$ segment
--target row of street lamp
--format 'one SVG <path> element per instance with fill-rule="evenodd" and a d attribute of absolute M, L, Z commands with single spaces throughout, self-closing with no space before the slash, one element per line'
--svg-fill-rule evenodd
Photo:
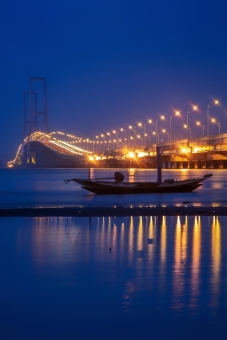
<path fill-rule="evenodd" d="M 153 119 L 148 119 L 146 123 L 138 122 L 137 126 L 129 125 L 127 128 L 133 132 L 134 136 L 130 136 L 127 140 L 127 129 L 121 127 L 118 132 L 118 130 L 112 130 L 112 132 L 108 132 L 104 134 L 98 135 L 96 137 L 96 143 L 101 144 L 103 140 L 103 144 L 109 143 L 116 143 L 116 148 L 120 142 L 126 145 L 126 141 L 132 142 L 141 139 L 142 141 L 142 145 L 146 145 L 146 138 L 150 138 L 150 135 L 153 135 L 155 137 L 156 143 L 159 143 L 159 138 L 158 127 L 160 122 L 166 120 L 165 116 L 161 114 L 160 118 L 155 120 L 155 130 L 149 135 L 146 131 L 146 126 L 153 124 Z M 160 130 L 162 133 L 167 134 L 169 143 L 172 141 L 172 122 L 173 118 L 177 117 L 181 117 L 181 112 L 177 110 L 173 112 L 175 113 L 169 116 L 169 132 L 165 129 Z M 206 128 L 208 138 L 209 137 L 210 129 L 210 123 L 214 123 L 218 124 L 219 134 L 221 129 L 220 126 L 220 122 L 214 118 L 210 118 L 210 109 L 211 105 L 209 103 L 207 106 L 207 124 Z M 191 129 L 189 125 L 189 117 L 192 112 L 198 112 L 198 108 L 195 104 L 191 107 L 191 111 L 186 111 L 186 117 L 187 121 L 183 126 L 184 129 L 187 129 L 187 140 L 190 136 L 191 139 Z M 196 121 L 196 126 L 201 126 L 203 135 L 205 129 L 203 124 L 199 121 Z M 138 128 L 143 128 L 143 134 L 136 134 Z M 124 138 L 118 138 L 119 133 L 124 134 Z M 219 101 L 215 100 L 213 104 L 215 105 L 219 105 Z M 108 137 L 109 142 L 105 141 Z"/>

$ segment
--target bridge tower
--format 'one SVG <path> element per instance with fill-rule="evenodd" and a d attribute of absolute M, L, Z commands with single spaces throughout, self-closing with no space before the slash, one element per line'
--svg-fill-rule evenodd
<path fill-rule="evenodd" d="M 28 102 L 29 104 L 30 102 L 29 98 L 30 92 L 26 91 L 24 91 L 24 120 L 23 135 L 23 139 L 24 139 L 29 136 L 30 132 L 30 110 L 27 112 L 29 108 Z M 32 95 L 34 96 L 33 100 L 35 103 L 35 111 L 37 111 L 37 92 L 33 92 Z M 28 96 L 28 100 L 27 98 Z"/>
<path fill-rule="evenodd" d="M 30 91 L 24 91 L 24 120 L 23 139 L 29 136 L 36 131 L 40 131 L 45 133 L 49 133 L 49 127 L 47 109 L 46 83 L 46 77 L 30 77 Z M 42 82 L 43 98 L 43 102 L 41 111 L 38 110 L 38 101 L 37 92 L 33 90 L 33 83 L 37 81 Z M 29 96 L 29 109 L 28 111 L 27 98 Z"/>
<path fill-rule="evenodd" d="M 24 152 L 24 144 L 22 150 L 22 163 L 31 162 L 30 157 L 31 159 L 30 150 L 30 135 L 35 132 L 38 131 L 46 133 L 49 133 L 49 127 L 47 109 L 46 83 L 46 77 L 30 77 L 30 91 L 24 91 L 24 118 L 23 137 L 24 140 L 28 136 L 28 141 L 26 149 L 26 152 Z M 38 100 L 37 91 L 34 91 L 34 82 L 41 82 L 42 88 L 42 99 L 41 110 L 39 110 L 38 104 Z M 29 99 L 26 98 L 29 97 Z"/>
<path fill-rule="evenodd" d="M 45 133 L 49 133 L 49 127 L 47 111 L 47 107 L 46 86 L 46 78 L 44 77 L 30 77 L 30 112 L 29 131 L 29 135 L 36 131 L 41 131 Z M 37 98 L 36 94 L 34 97 L 33 84 L 36 81 L 41 81 L 43 86 L 43 103 L 42 110 L 38 112 L 37 105 Z M 41 117 L 42 118 L 40 126 L 39 117 Z"/>

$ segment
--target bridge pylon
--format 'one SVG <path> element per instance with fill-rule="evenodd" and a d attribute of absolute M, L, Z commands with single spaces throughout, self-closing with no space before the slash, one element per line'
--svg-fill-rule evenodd
<path fill-rule="evenodd" d="M 46 82 L 46 77 L 30 77 L 30 91 L 24 91 L 24 119 L 23 138 L 29 137 L 33 132 L 40 131 L 45 133 L 49 133 L 49 126 L 47 108 Z M 43 99 L 42 108 L 39 112 L 38 105 L 38 98 L 37 91 L 32 90 L 34 89 L 33 83 L 37 81 L 42 82 L 43 88 Z M 28 102 L 27 97 L 30 97 Z M 29 101 L 29 106 L 28 104 Z"/>

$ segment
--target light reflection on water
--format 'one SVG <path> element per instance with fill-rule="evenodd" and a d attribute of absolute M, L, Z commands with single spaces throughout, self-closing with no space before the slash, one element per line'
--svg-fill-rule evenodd
<path fill-rule="evenodd" d="M 137 340 L 142 328 L 142 338 L 149 338 L 151 329 L 154 337 L 165 336 L 176 338 L 199 338 L 202 334 L 208 338 L 218 333 L 222 339 L 222 332 L 226 331 L 227 302 L 227 251 L 225 246 L 227 242 L 226 217 L 209 217 L 203 216 L 187 217 L 148 217 L 85 218 L 1 218 L 0 223 L 0 251 L 2 279 L 0 284 L 1 312 L 1 334 L 17 338 L 19 334 L 24 339 L 50 337 L 58 339 L 75 337 L 87 339 L 98 338 L 119 338 L 129 337 Z M 37 319 L 42 325 L 36 336 Z M 8 323 L 15 325 L 9 329 Z M 23 327 L 29 323 L 29 328 Z M 193 332 L 196 326 L 197 333 Z M 16 310 L 21 311 L 15 315 Z"/>

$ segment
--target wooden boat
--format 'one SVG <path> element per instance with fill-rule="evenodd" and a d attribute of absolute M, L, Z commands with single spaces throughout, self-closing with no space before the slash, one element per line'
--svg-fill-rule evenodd
<path fill-rule="evenodd" d="M 130 194 L 165 193 L 190 192 L 201 186 L 203 181 L 207 179 L 213 175 L 211 174 L 207 174 L 201 177 L 197 177 L 191 178 L 184 180 L 177 180 L 169 179 L 163 181 L 151 182 L 124 182 L 124 174 L 121 172 L 115 172 L 114 177 L 110 178 L 89 179 L 81 179 L 75 178 L 64 181 L 67 183 L 73 181 L 81 185 L 82 188 L 91 192 L 98 194 Z"/>

